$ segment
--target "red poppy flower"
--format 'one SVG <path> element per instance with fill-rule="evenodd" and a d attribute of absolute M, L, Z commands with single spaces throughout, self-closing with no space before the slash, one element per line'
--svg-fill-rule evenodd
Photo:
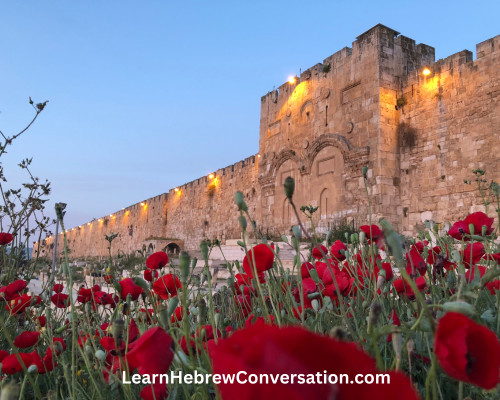
<path fill-rule="evenodd" d="M 15 294 L 20 292 L 26 288 L 27 287 L 27 283 L 25 280 L 19 279 L 21 280 L 17 280 L 10 284 L 6 286 L 6 292 L 10 294 Z"/>
<path fill-rule="evenodd" d="M 491 295 L 495 296 L 500 289 L 500 280 L 493 280 L 495 281 L 491 281 L 486 284 L 486 288 L 490 291 Z"/>
<path fill-rule="evenodd" d="M 45 372 L 49 372 L 53 370 L 53 369 L 59 365 L 57 363 L 55 357 L 50 347 L 47 350 L 45 355 L 42 360 Z"/>
<path fill-rule="evenodd" d="M 258 324 L 263 324 L 268 323 L 270 322 L 266 319 L 262 317 L 257 316 L 254 314 L 250 314 L 248 318 L 246 319 L 245 324 L 247 327 L 251 325 Z M 270 324 L 273 324 L 275 320 L 275 316 L 271 315 L 269 316 L 271 321 Z"/>
<path fill-rule="evenodd" d="M 111 284 L 112 283 L 114 279 L 113 275 L 109 274 L 111 275 L 108 275 L 104 276 L 104 279 L 107 284 Z"/>
<path fill-rule="evenodd" d="M 470 242 L 465 249 L 461 251 L 465 268 L 471 268 L 471 265 L 475 265 L 481 260 L 485 253 L 485 249 L 483 244 L 479 242 L 476 242 L 471 246 Z M 471 259 L 472 256 L 472 261 Z"/>
<path fill-rule="evenodd" d="M 171 318 L 171 323 L 174 324 L 178 323 L 178 322 L 182 321 L 183 317 L 183 310 L 184 312 L 183 306 L 181 306 L 176 308 Z"/>
<path fill-rule="evenodd" d="M 9 352 L 8 352 L 4 350 L 0 350 L 0 363 L 2 363 L 3 359 L 9 355 Z"/>
<path fill-rule="evenodd" d="M 252 248 L 244 258 L 243 263 L 243 268 L 248 275 L 252 278 L 254 277 L 253 272 L 255 267 L 258 275 L 272 268 L 274 261 L 274 254 L 267 244 L 258 244 Z"/>
<path fill-rule="evenodd" d="M 119 282 L 121 289 L 120 295 L 122 300 L 126 300 L 128 294 L 131 294 L 132 298 L 132 302 L 133 301 L 137 300 L 139 296 L 143 291 L 141 287 L 137 285 L 133 282 L 132 278 L 127 278 L 120 281 Z"/>
<path fill-rule="evenodd" d="M 13 240 L 13 235 L 9 233 L 0 232 L 0 245 L 5 245 L 11 243 Z"/>
<path fill-rule="evenodd" d="M 229 338 L 220 340 L 216 343 L 212 341 L 208 343 L 209 353 L 212 360 L 214 374 L 234 374 L 243 370 L 248 374 L 239 377 L 246 380 L 252 374 L 267 374 L 271 375 L 296 374 L 294 382 L 283 383 L 253 384 L 247 383 L 235 385 L 221 382 L 217 386 L 222 398 L 226 400 L 235 400 L 328 399 L 375 399 L 394 400 L 399 399 L 414 400 L 418 398 L 408 378 L 400 373 L 390 372 L 390 384 L 378 385 L 359 384 L 355 385 L 313 384 L 299 384 L 297 375 L 301 375 L 305 378 L 312 375 L 334 374 L 338 376 L 345 374 L 352 376 L 379 373 L 374 360 L 363 351 L 349 344 L 320 335 L 299 327 L 280 328 L 272 325 L 260 324 L 235 331 Z"/>
<path fill-rule="evenodd" d="M 394 276 L 394 274 L 392 266 L 390 263 L 382 263 L 382 268 L 385 272 L 385 280 L 388 281 L 392 280 Z M 380 271 L 377 265 L 375 269 L 375 274 L 378 275 L 379 271 Z"/>
<path fill-rule="evenodd" d="M 35 323 L 39 325 L 41 327 L 45 327 L 46 325 L 46 317 L 44 316 L 39 316 L 34 319 Z"/>
<path fill-rule="evenodd" d="M 418 272 L 421 276 L 426 274 L 427 270 L 425 261 L 416 247 L 412 246 L 410 250 L 406 255 L 407 263 L 406 270 L 411 277 L 413 275 L 413 271 Z"/>
<path fill-rule="evenodd" d="M 23 371 L 23 367 L 15 354 L 11 354 L 2 360 L 2 372 L 8 375 L 12 375 L 19 372 Z M 31 364 L 31 358 L 32 360 L 31 354 L 25 353 L 19 353 L 20 358 L 21 358 L 24 365 L 27 369 Z"/>
<path fill-rule="evenodd" d="M 174 276 L 173 274 L 168 274 L 163 276 L 157 280 L 153 284 L 153 290 L 161 299 L 165 300 L 177 295 L 177 291 L 183 287 L 178 276 Z"/>
<path fill-rule="evenodd" d="M 446 244 L 444 250 L 439 246 L 434 246 L 431 252 L 430 250 L 427 259 L 427 263 L 433 266 L 446 269 L 448 271 L 456 268 L 456 264 L 449 261 L 449 254 Z"/>
<path fill-rule="evenodd" d="M 153 270 L 156 269 L 160 269 L 164 267 L 169 262 L 169 258 L 167 254 L 161 251 L 151 254 L 146 261 L 146 267 Z"/>
<path fill-rule="evenodd" d="M 446 373 L 453 378 L 463 382 L 473 384 L 488 390 L 495 388 L 499 384 L 500 361 L 500 344 L 495 333 L 484 326 L 478 324 L 463 314 L 454 312 L 447 312 L 439 321 L 435 339 L 435 353 L 441 366 Z"/>
<path fill-rule="evenodd" d="M 138 373 L 142 375 L 149 374 L 162 374 L 167 372 L 173 359 L 174 355 L 172 348 L 173 341 L 170 335 L 164 331 L 161 327 L 156 327 L 146 330 L 136 341 L 132 349 L 128 353 L 126 357 L 131 371 L 137 367 Z"/>
<path fill-rule="evenodd" d="M 364 225 L 360 227 L 360 230 L 365 233 L 366 237 L 369 241 L 369 243 L 374 242 L 380 249 L 384 249 L 383 234 L 382 230 L 376 225 L 371 225 L 371 233 L 370 230 L 370 226 L 368 225 Z"/>
<path fill-rule="evenodd" d="M 320 244 L 319 243 L 316 247 L 315 245 L 312 252 L 313 259 L 314 258 L 318 260 L 322 259 L 325 256 L 328 256 L 328 248 Z M 321 251 L 319 250 L 318 245 L 321 249 Z"/>
<path fill-rule="evenodd" d="M 465 275 L 466 281 L 470 283 L 474 278 L 475 276 L 476 265 L 474 267 L 466 271 Z M 479 269 L 480 277 L 482 278 L 486 272 L 487 271 L 486 267 L 478 265 L 477 268 Z"/>
<path fill-rule="evenodd" d="M 51 295 L 51 300 L 54 305 L 59 308 L 67 308 L 69 305 L 69 295 L 60 293 L 57 293 L 52 296 Z"/>
<path fill-rule="evenodd" d="M 235 300 L 237 309 L 241 310 L 241 314 L 243 317 L 247 317 L 249 313 L 252 309 L 252 305 L 250 296 L 248 295 L 242 294 L 244 295 L 239 295 L 235 296 Z"/>
<path fill-rule="evenodd" d="M 40 374 L 44 374 L 53 370 L 55 362 L 55 359 L 53 362 L 51 355 L 51 353 L 43 358 L 43 360 L 37 351 L 32 351 L 34 352 L 30 353 L 32 359 L 31 360 L 31 365 L 33 365 L 37 366 L 39 375 Z"/>
<path fill-rule="evenodd" d="M 415 299 L 415 295 L 411 287 L 407 282 L 403 283 L 403 278 L 397 278 L 393 283 L 395 289 L 399 296 L 406 294 L 410 300 L 411 300 Z M 418 277 L 415 282 L 419 291 L 422 291 L 426 286 L 426 282 L 424 277 Z"/>
<path fill-rule="evenodd" d="M 490 235 L 494 230 L 492 227 L 493 221 L 494 223 L 494 218 L 489 218 L 485 213 L 481 212 L 476 212 L 469 215 L 462 221 L 458 221 L 452 226 L 448 232 L 449 235 L 458 240 L 471 240 L 463 235 L 470 235 L 471 233 L 469 229 L 470 224 L 474 224 L 474 235 L 482 235 L 482 227 L 486 225 L 486 235 Z"/>
<path fill-rule="evenodd" d="M 187 355 L 189 354 L 189 351 L 186 338 L 184 335 L 179 341 L 179 345 L 184 353 Z M 189 340 L 189 345 L 194 353 L 198 352 L 197 351 L 196 348 L 196 344 L 194 340 L 194 334 L 191 334 Z M 198 350 L 199 353 L 202 350 Z"/>
<path fill-rule="evenodd" d="M 302 279 L 310 278 L 310 270 L 315 269 L 314 265 L 312 263 L 308 262 L 304 262 L 301 266 L 301 273 Z"/>
<path fill-rule="evenodd" d="M 10 311 L 11 315 L 23 313 L 32 303 L 33 299 L 35 299 L 34 304 L 41 304 L 41 298 L 38 296 L 31 296 L 24 294 L 16 298 L 9 303 L 6 307 L 7 310 Z"/>
<path fill-rule="evenodd" d="M 57 342 L 61 343 L 62 349 L 63 352 L 67 347 L 65 342 L 63 338 L 55 337 L 53 339 L 53 343 L 55 344 Z"/>
<path fill-rule="evenodd" d="M 38 341 L 40 334 L 40 332 L 32 331 L 25 331 L 16 337 L 14 341 L 14 345 L 18 348 L 22 348 L 22 349 L 30 347 L 36 344 Z"/>
<path fill-rule="evenodd" d="M 393 308 L 392 312 L 390 316 L 390 320 L 392 320 L 392 325 L 397 326 L 401 326 L 401 322 L 397 314 L 395 309 Z M 387 341 L 388 343 L 392 341 L 392 334 L 389 334 L 387 338 Z"/>
<path fill-rule="evenodd" d="M 117 348 L 116 346 L 117 342 L 113 337 L 109 336 L 104 336 L 106 337 L 101 338 L 99 342 L 104 349 L 109 353 L 110 353 L 115 350 L 116 353 Z M 124 340 L 120 339 L 118 344 L 120 352 L 122 352 L 123 353 L 126 347 L 126 344 Z M 83 337 L 85 342 L 88 338 L 84 337 Z M 80 340 L 79 338 L 79 342 L 80 344 Z M 82 345 L 79 346 L 82 347 Z"/>
<path fill-rule="evenodd" d="M 331 254 L 334 258 L 334 260 L 339 261 L 339 262 L 345 260 L 346 258 L 344 254 L 342 254 L 341 250 L 347 251 L 347 248 L 345 244 L 339 240 L 338 240 L 331 246 L 330 250 Z"/>
<path fill-rule="evenodd" d="M 149 282 L 151 282 L 155 279 L 158 278 L 159 275 L 157 270 L 153 270 L 148 268 L 144 272 L 144 279 Z"/>
<path fill-rule="evenodd" d="M 53 291 L 57 293 L 61 293 L 64 289 L 64 285 L 60 284 L 55 284 L 53 288 Z"/>

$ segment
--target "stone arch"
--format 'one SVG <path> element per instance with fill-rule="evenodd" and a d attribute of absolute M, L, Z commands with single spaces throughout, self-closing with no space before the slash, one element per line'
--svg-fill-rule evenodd
<path fill-rule="evenodd" d="M 147 249 L 147 252 L 149 255 L 153 253 L 154 251 L 154 247 L 152 243 L 150 243 Z"/>
<path fill-rule="evenodd" d="M 269 169 L 269 175 L 272 180 L 276 179 L 277 172 L 282 165 L 287 161 L 290 160 L 294 161 L 299 170 L 304 164 L 304 160 L 295 150 L 287 149 L 279 152 L 273 160 Z"/>
<path fill-rule="evenodd" d="M 170 255 L 179 255 L 181 249 L 179 245 L 173 242 L 171 243 L 170 243 L 164 248 L 164 252 L 165 252 Z"/>
<path fill-rule="evenodd" d="M 311 167 L 318 153 L 326 147 L 331 146 L 338 148 L 342 155 L 345 163 L 350 166 L 357 165 L 367 161 L 370 149 L 368 146 L 364 147 L 353 147 L 348 140 L 344 136 L 337 134 L 333 134 L 324 134 L 315 139 L 308 147 L 305 156 L 304 163 L 305 169 L 304 173 L 311 173 Z"/>
<path fill-rule="evenodd" d="M 328 218 L 328 215 L 332 213 L 333 209 L 332 204 L 331 192 L 328 188 L 324 188 L 321 193 L 320 196 L 320 219 L 324 219 Z"/>
<path fill-rule="evenodd" d="M 302 105 L 300 109 L 300 118 L 302 122 L 303 123 L 307 123 L 311 121 L 312 119 L 312 115 L 311 115 L 314 111 L 314 106 L 312 100 L 311 101 L 310 99 L 305 101 Z"/>

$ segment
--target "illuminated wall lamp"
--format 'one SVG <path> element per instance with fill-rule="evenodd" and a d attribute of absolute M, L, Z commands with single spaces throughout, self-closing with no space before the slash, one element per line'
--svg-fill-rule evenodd
<path fill-rule="evenodd" d="M 422 72 L 423 75 L 426 76 L 430 75 L 432 71 L 431 71 L 430 67 L 426 66 L 426 68 L 425 66 Z"/>
<path fill-rule="evenodd" d="M 295 77 L 289 77 L 288 81 L 290 84 L 294 84 L 295 82 Z"/>
<path fill-rule="evenodd" d="M 179 188 L 175 188 L 174 191 L 177 192 L 179 191 Z"/>
<path fill-rule="evenodd" d="M 214 174 L 209 174 L 209 179 L 213 179 L 214 178 Z"/>

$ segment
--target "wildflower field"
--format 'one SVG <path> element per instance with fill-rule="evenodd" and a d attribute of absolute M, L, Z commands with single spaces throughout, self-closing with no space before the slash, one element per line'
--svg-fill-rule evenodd
<path fill-rule="evenodd" d="M 211 250 L 221 245 L 213 238 L 200 242 L 200 260 L 183 251 L 175 265 L 165 252 L 152 253 L 141 267 L 141 276 L 123 279 L 111 257 L 107 262 L 104 284 L 81 285 L 73 294 L 73 277 L 66 248 L 62 263 L 50 265 L 50 277 L 39 294 L 30 293 L 28 285 L 39 274 L 41 259 L 26 257 L 29 240 L 43 238 L 54 223 L 64 231 L 65 204 L 56 204 L 56 222 L 44 216 L 44 205 L 50 193 L 50 185 L 31 175 L 29 158 L 18 165 L 27 171 L 29 182 L 17 191 L 5 188 L 9 181 L 0 173 L 2 197 L 0 247 L 0 324 L 1 400 L 30 399 L 48 400 L 141 399 L 305 400 L 488 399 L 499 399 L 500 353 L 499 335 L 500 271 L 499 228 L 487 214 L 493 208 L 500 214 L 500 187 L 496 182 L 488 181 L 484 170 L 474 170 L 475 183 L 484 201 L 486 213 L 475 212 L 454 223 L 446 233 L 434 224 L 412 237 L 401 236 L 387 220 L 371 221 L 331 245 L 301 224 L 294 226 L 292 238 L 282 237 L 296 252 L 293 269 L 283 268 L 278 247 L 258 234 L 240 191 L 234 194 L 242 233 L 251 232 L 260 240 L 256 246 L 241 242 L 246 254 L 243 262 L 226 262 L 230 276 L 223 286 L 212 284 L 208 262 Z M 294 180 L 287 177 L 283 189 L 299 221 L 312 217 L 315 208 L 293 204 Z M 196 374 L 213 377 L 189 383 L 173 379 L 153 382 L 153 375 Z M 349 383 L 358 375 L 374 377 L 383 374 L 387 382 Z M 246 383 L 231 383 L 215 377 L 243 372 Z M 0 157 L 20 134 L 4 138 L 0 148 Z M 300 257 L 299 247 L 305 240 L 311 245 L 308 259 Z M 326 376 L 349 376 L 349 382 L 330 381 Z M 47 103 L 33 104 L 37 118 Z M 295 381 L 272 380 L 277 375 L 295 377 Z M 55 283 L 55 270 L 62 272 L 63 282 Z M 194 275 L 195 265 L 204 267 L 201 275 Z M 134 374 L 141 374 L 140 380 L 128 384 Z M 27 227 L 28 218 L 36 221 L 35 226 Z M 113 236 L 104 239 L 112 246 Z"/>

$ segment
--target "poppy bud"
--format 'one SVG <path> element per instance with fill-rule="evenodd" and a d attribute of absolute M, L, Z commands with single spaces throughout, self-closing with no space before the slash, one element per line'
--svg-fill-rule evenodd
<path fill-rule="evenodd" d="M 367 178 L 366 177 L 368 171 L 368 167 L 367 166 L 363 166 L 362 169 L 362 173 L 363 177 Z"/>
<path fill-rule="evenodd" d="M 379 302 L 375 302 L 371 305 L 370 310 L 370 324 L 373 326 L 377 325 L 380 316 L 383 310 L 382 306 Z"/>
<path fill-rule="evenodd" d="M 20 395 L 20 389 L 19 385 L 12 380 L 2 388 L 1 394 L 0 396 L 0 400 L 18 400 Z"/>
<path fill-rule="evenodd" d="M 462 301 L 455 301 L 451 302 L 448 302 L 443 304 L 443 310 L 447 312 L 456 312 L 461 313 L 470 317 L 475 315 L 475 311 L 474 307 L 470 304 L 466 302 Z"/>
<path fill-rule="evenodd" d="M 198 315 L 198 309 L 195 307 L 191 307 L 190 309 L 190 313 L 194 315 Z"/>
<path fill-rule="evenodd" d="M 235 194 L 235 197 L 234 197 L 236 205 L 238 206 L 239 211 L 247 212 L 247 206 L 245 202 L 243 197 L 243 193 L 241 191 L 237 191 Z"/>
<path fill-rule="evenodd" d="M 360 243 L 364 243 L 366 235 L 365 232 L 362 231 L 358 234 L 360 235 L 356 234 L 353 234 L 358 236 L 356 237 L 355 235 L 355 238 L 356 240 L 359 236 L 359 241 Z"/>
<path fill-rule="evenodd" d="M 246 230 L 247 226 L 247 222 L 245 217 L 243 216 L 241 216 L 238 218 L 240 226 L 243 229 L 241 230 Z"/>
<path fill-rule="evenodd" d="M 474 224 L 470 223 L 469 226 L 469 231 L 471 235 L 474 235 L 475 231 L 475 227 Z"/>
<path fill-rule="evenodd" d="M 87 345 L 86 344 L 85 349 L 86 353 L 90 355 L 91 355 L 93 351 L 92 350 L 91 346 Z"/>
<path fill-rule="evenodd" d="M 214 317 L 215 321 L 215 324 L 218 325 L 219 325 L 221 316 L 220 315 L 219 313 L 216 313 Z"/>
<path fill-rule="evenodd" d="M 232 277 L 230 277 L 226 279 L 227 283 L 227 284 L 230 289 L 234 288 L 234 278 Z"/>
<path fill-rule="evenodd" d="M 284 317 L 286 316 L 286 310 L 282 309 L 281 312 L 281 316 Z"/>
<path fill-rule="evenodd" d="M 168 313 L 169 318 L 175 311 L 179 303 L 179 299 L 176 295 L 175 297 L 172 297 L 168 304 L 168 305 L 167 309 Z"/>
<path fill-rule="evenodd" d="M 318 292 L 314 292 L 316 293 L 311 293 L 307 295 L 307 298 L 310 299 L 315 299 L 319 297 L 320 297 L 320 293 Z"/>
<path fill-rule="evenodd" d="M 335 326 L 330 330 L 329 335 L 332 338 L 341 341 L 345 340 L 347 338 L 347 334 L 346 333 L 341 327 L 337 326 Z"/>
<path fill-rule="evenodd" d="M 314 299 L 313 301 L 312 299 L 311 305 L 315 312 L 317 312 L 319 307 L 319 303 L 318 300 Z"/>
<path fill-rule="evenodd" d="M 227 291 L 227 286 L 222 286 L 221 288 L 221 292 L 224 293 Z"/>
<path fill-rule="evenodd" d="M 459 254 L 458 250 L 452 250 L 451 253 L 451 258 L 454 263 L 458 263 L 461 262 L 460 252 Z"/>
<path fill-rule="evenodd" d="M 487 232 L 487 228 L 488 229 L 486 225 L 483 225 L 482 228 L 482 236 L 486 236 Z"/>
<path fill-rule="evenodd" d="M 295 225 L 293 226 L 292 227 L 292 232 L 295 237 L 299 240 L 302 238 L 302 232 L 299 226 Z"/>
<path fill-rule="evenodd" d="M 291 199 L 294 193 L 295 183 L 293 178 L 289 176 L 289 177 L 286 178 L 284 184 L 285 194 L 287 198 Z"/>
<path fill-rule="evenodd" d="M 59 341 L 55 341 L 52 345 L 52 347 L 55 353 L 58 354 L 63 352 L 64 348 L 61 342 Z"/>
<path fill-rule="evenodd" d="M 186 283 L 189 276 L 190 270 L 190 258 L 187 252 L 183 251 L 181 251 L 179 258 L 179 267 L 181 275 L 181 281 L 182 283 Z"/>
<path fill-rule="evenodd" d="M 362 306 L 364 310 L 368 305 L 368 302 L 367 301 L 363 301 Z"/>
<path fill-rule="evenodd" d="M 28 368 L 28 373 L 33 375 L 38 373 L 38 367 L 35 365 L 30 365 Z"/>
<path fill-rule="evenodd" d="M 300 244 L 298 240 L 294 235 L 291 239 L 292 246 L 298 251 L 299 249 Z"/>
<path fill-rule="evenodd" d="M 386 278 L 385 274 L 386 276 L 385 270 L 382 269 L 379 273 L 378 277 L 377 278 L 377 289 L 380 289 L 385 282 Z"/>
<path fill-rule="evenodd" d="M 202 254 L 203 259 L 206 261 L 208 260 L 208 251 L 209 251 L 207 242 L 205 241 L 207 240 L 203 240 L 200 244 L 200 250 Z"/>
<path fill-rule="evenodd" d="M 414 345 L 414 341 L 413 339 L 409 339 L 407 343 L 407 350 L 408 354 L 412 354 L 411 353 L 414 349 L 415 343 Z"/>
<path fill-rule="evenodd" d="M 320 281 L 320 279 L 316 270 L 316 269 L 313 268 L 309 270 L 309 274 L 312 279 L 313 279 L 315 283 L 319 283 Z"/>
<path fill-rule="evenodd" d="M 199 316 L 204 319 L 206 317 L 207 309 L 206 301 L 202 298 L 197 303 L 197 307 L 199 312 Z"/>
<path fill-rule="evenodd" d="M 124 327 L 125 329 L 125 324 L 123 320 L 122 319 L 118 319 L 113 322 L 111 332 L 112 330 L 112 335 L 115 340 L 118 341 L 123 337 Z"/>

